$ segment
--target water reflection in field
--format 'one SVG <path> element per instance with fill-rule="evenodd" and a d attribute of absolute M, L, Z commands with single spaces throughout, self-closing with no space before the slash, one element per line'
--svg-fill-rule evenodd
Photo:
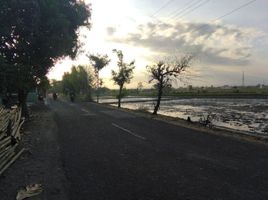
<path fill-rule="evenodd" d="M 161 108 L 160 106 L 159 114 L 170 116 L 177 117 L 185 119 L 189 116 L 194 121 L 198 121 L 202 117 L 207 116 L 208 114 L 212 116 L 213 122 L 214 125 L 245 131 L 256 133 L 263 133 L 268 134 L 268 99 L 211 99 L 181 99 L 165 101 L 161 102 Z M 135 102 L 123 103 L 121 107 L 132 109 L 139 109 L 146 110 L 152 113 L 154 102 Z M 134 101 L 133 97 L 131 101 Z M 140 100 L 137 97 L 136 100 Z"/>

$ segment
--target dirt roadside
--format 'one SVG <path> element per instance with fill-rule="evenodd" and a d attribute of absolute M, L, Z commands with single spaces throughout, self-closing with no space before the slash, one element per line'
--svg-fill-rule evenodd
<path fill-rule="evenodd" d="M 24 125 L 23 130 L 22 146 L 26 148 L 26 150 L 22 155 L 0 178 L 0 200 L 10 200 L 15 199 L 18 190 L 30 184 L 39 183 L 43 185 L 43 192 L 38 196 L 29 198 L 33 200 L 64 200 L 68 199 L 66 191 L 67 182 L 60 159 L 60 149 L 58 143 L 57 126 L 54 120 L 53 113 L 49 108 L 44 105 L 35 105 L 30 107 L 31 113 L 31 119 Z"/>

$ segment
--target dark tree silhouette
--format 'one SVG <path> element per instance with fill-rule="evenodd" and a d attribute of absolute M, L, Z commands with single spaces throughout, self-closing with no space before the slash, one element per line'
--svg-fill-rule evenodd
<path fill-rule="evenodd" d="M 158 91 L 157 96 L 157 100 L 156 104 L 154 108 L 153 114 L 156 115 L 159 109 L 161 100 L 163 93 L 163 89 L 167 87 L 170 87 L 173 79 L 178 78 L 178 76 L 188 68 L 192 59 L 192 56 L 187 55 L 180 58 L 176 58 L 170 59 L 166 61 L 159 61 L 156 65 L 148 66 L 147 67 L 148 71 L 150 74 L 151 79 L 149 80 L 150 84 L 151 82 L 155 82 L 155 87 L 156 87 Z"/>
<path fill-rule="evenodd" d="M 118 108 L 122 107 L 121 106 L 121 100 L 123 96 L 123 94 L 122 92 L 125 84 L 130 82 L 133 77 L 133 71 L 135 67 L 134 65 L 135 61 L 130 62 L 129 64 L 124 62 L 123 59 L 123 54 L 121 50 L 118 50 L 114 49 L 113 52 L 117 54 L 118 58 L 118 60 L 117 64 L 119 69 L 118 68 L 118 72 L 112 70 L 112 78 L 116 85 L 117 84 L 119 87 L 119 93 L 117 97 L 118 99 Z"/>
<path fill-rule="evenodd" d="M 89 6 L 85 5 L 84 1 L 70 0 L 59 0 L 55 1 L 39 0 L 0 0 L 0 11 L 1 15 L 0 20 L 0 33 L 1 37 L 0 44 L 0 58 L 9 68 L 8 73 L 10 73 L 10 79 L 4 80 L 7 84 L 12 81 L 15 77 L 19 77 L 12 89 L 18 91 L 19 101 L 22 106 L 24 116 L 28 116 L 26 104 L 27 93 L 32 89 L 36 87 L 38 82 L 45 76 L 48 71 L 58 59 L 67 56 L 74 58 L 80 46 L 78 39 L 78 28 L 84 26 L 89 28 L 90 24 L 89 20 L 91 11 Z M 1 76 L 5 76 L 4 72 Z"/>

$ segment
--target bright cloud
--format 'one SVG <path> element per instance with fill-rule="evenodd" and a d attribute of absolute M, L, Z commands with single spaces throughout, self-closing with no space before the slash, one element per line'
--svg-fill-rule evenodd
<path fill-rule="evenodd" d="M 135 58 L 136 66 L 134 73 L 134 78 L 128 87 L 136 87 L 138 82 L 148 83 L 148 77 L 145 66 L 154 62 L 168 55 L 172 55 L 183 53 L 191 53 L 196 56 L 193 66 L 189 69 L 194 78 L 198 76 L 199 80 L 191 80 L 191 84 L 196 85 L 211 85 L 240 84 L 242 71 L 245 71 L 248 82 L 245 84 L 257 84 L 260 80 L 268 84 L 267 73 L 268 33 L 267 35 L 268 27 L 266 22 L 267 16 L 266 8 L 268 3 L 263 1 L 259 1 L 219 21 L 209 22 L 209 20 L 214 19 L 236 7 L 243 3 L 243 0 L 235 1 L 210 1 L 206 6 L 199 9 L 183 18 L 175 19 L 168 17 L 171 12 L 176 9 L 181 8 L 188 2 L 187 0 L 175 1 L 168 7 L 158 13 L 153 20 L 150 15 L 160 8 L 164 2 L 160 0 L 151 1 L 121 0 L 114 1 L 100 0 L 84 0 L 88 3 L 92 3 L 92 26 L 91 31 L 81 30 L 81 42 L 84 43 L 83 50 L 85 52 L 74 61 L 67 59 L 55 65 L 54 69 L 50 72 L 49 77 L 52 78 L 60 79 L 64 71 L 68 71 L 72 65 L 84 64 L 85 65 L 89 64 L 88 58 L 84 54 L 93 53 L 107 54 L 113 60 L 108 67 L 104 68 L 101 72 L 101 76 L 104 80 L 104 86 L 111 88 L 117 87 L 111 82 L 111 69 L 116 69 L 117 57 L 112 53 L 112 49 L 119 49 L 123 51 L 126 61 L 129 62 Z"/>
<path fill-rule="evenodd" d="M 242 28 L 231 25 L 224 25 L 220 23 L 202 23 L 180 22 L 173 24 L 162 22 L 150 22 L 148 23 L 139 25 L 136 32 L 128 33 L 124 38 L 113 35 L 110 40 L 119 43 L 126 43 L 145 48 L 150 49 L 150 51 L 157 52 L 161 54 L 174 54 L 174 52 L 191 53 L 195 55 L 204 62 L 210 64 L 237 65 L 244 65 L 250 63 L 252 43 L 258 38 L 264 35 L 262 32 L 251 28 Z"/>

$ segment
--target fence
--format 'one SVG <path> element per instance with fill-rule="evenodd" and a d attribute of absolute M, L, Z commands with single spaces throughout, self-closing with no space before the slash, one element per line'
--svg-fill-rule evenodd
<path fill-rule="evenodd" d="M 21 136 L 20 131 L 21 127 L 24 122 L 24 120 L 21 116 L 21 108 L 19 107 L 15 107 L 10 110 L 11 109 L 5 109 L 1 107 L 0 108 L 0 176 L 3 174 L 5 170 L 13 164 L 22 153 L 23 153 L 24 149 L 19 146 L 19 144 L 21 140 Z"/>

